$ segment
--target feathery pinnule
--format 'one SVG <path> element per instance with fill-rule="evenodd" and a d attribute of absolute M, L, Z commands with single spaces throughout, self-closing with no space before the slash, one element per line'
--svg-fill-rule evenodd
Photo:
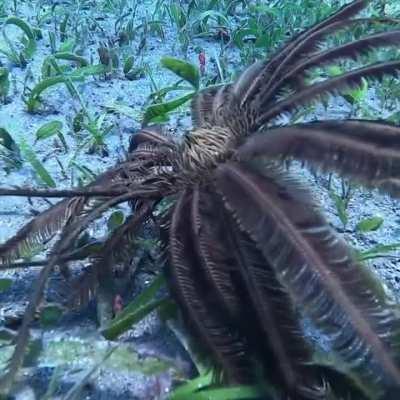
<path fill-rule="evenodd" d="M 212 295 L 204 296 L 207 291 L 207 285 L 199 272 L 201 268 L 198 264 L 198 259 L 194 245 L 194 239 L 193 235 L 196 224 L 193 220 L 192 203 L 194 194 L 184 191 L 178 200 L 173 212 L 169 234 L 170 258 L 173 265 L 170 272 L 172 283 L 172 289 L 176 297 L 180 301 L 185 316 L 192 326 L 193 331 L 196 335 L 207 347 L 213 354 L 224 375 L 231 381 L 245 383 L 251 381 L 252 368 L 250 368 L 252 361 L 248 353 L 248 346 L 236 330 L 229 316 L 224 315 L 216 299 Z M 189 225 L 188 221 L 193 221 Z"/>
<path fill-rule="evenodd" d="M 343 240 L 338 237 L 316 208 L 308 192 L 292 178 L 272 165 L 258 166 L 233 163 L 227 163 L 217 168 L 217 185 L 227 206 L 234 215 L 236 220 L 255 242 L 273 268 L 278 278 L 287 289 L 294 300 L 331 339 L 333 348 L 356 370 L 361 370 L 372 390 L 378 390 L 381 384 L 388 386 L 400 383 L 399 356 L 395 350 L 399 339 L 400 322 L 396 308 L 392 305 L 382 289 L 377 289 L 377 278 L 356 262 Z"/>
<path fill-rule="evenodd" d="M 395 197 L 400 196 L 400 182 L 399 178 L 400 164 L 400 150 L 399 146 L 400 126 L 382 122 L 361 120 L 347 120 L 343 121 L 327 120 L 275 128 L 270 130 L 267 134 L 260 133 L 251 137 L 238 150 L 238 157 L 242 160 L 248 160 L 260 157 L 282 160 L 288 158 L 305 161 L 315 167 L 319 167 L 324 170 L 332 170 L 361 183 L 367 187 L 377 188 Z"/>

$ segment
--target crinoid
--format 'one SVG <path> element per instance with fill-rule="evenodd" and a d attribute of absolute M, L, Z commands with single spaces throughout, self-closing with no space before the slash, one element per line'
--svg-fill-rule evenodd
<path fill-rule="evenodd" d="M 291 125 L 278 124 L 277 118 L 325 95 L 359 85 L 363 79 L 380 79 L 386 75 L 397 75 L 400 69 L 400 60 L 387 61 L 361 67 L 325 80 L 310 83 L 308 76 L 313 68 L 332 64 L 343 59 L 360 59 L 361 55 L 383 46 L 399 46 L 400 30 L 385 30 L 339 46 L 321 51 L 320 44 L 332 34 L 359 25 L 373 25 L 376 20 L 353 17 L 366 6 L 366 1 L 357 0 L 342 8 L 335 14 L 294 37 L 269 60 L 254 63 L 232 84 L 203 90 L 192 103 L 193 129 L 178 142 L 149 127 L 134 135 L 129 159 L 102 175 L 87 188 L 68 191 L 51 191 L 2 189 L 0 194 L 67 198 L 38 216 L 0 247 L 0 259 L 4 269 L 20 256 L 25 248 L 60 231 L 59 238 L 41 272 L 22 324 L 14 355 L 9 364 L 8 378 L 17 371 L 27 339 L 28 328 L 40 300 L 46 280 L 55 266 L 68 261 L 72 244 L 89 224 L 115 205 L 129 201 L 134 205 L 132 216 L 109 237 L 98 259 L 97 271 L 104 271 L 130 252 L 130 237 L 152 215 L 155 205 L 167 197 L 171 205 L 162 217 L 162 234 L 169 256 L 167 268 L 173 294 L 192 333 L 210 354 L 227 382 L 252 382 L 262 378 L 281 388 L 279 398 L 302 399 L 351 398 L 347 392 L 334 398 L 336 380 L 327 372 L 313 364 L 311 351 L 303 336 L 294 307 L 299 308 L 331 341 L 332 348 L 347 366 L 353 380 L 366 389 L 365 398 L 399 398 L 400 378 L 399 342 L 400 320 L 398 309 L 387 297 L 376 278 L 355 261 L 350 250 L 324 219 L 307 190 L 281 166 L 282 161 L 292 158 L 323 169 L 333 170 L 368 187 L 377 188 L 395 197 L 400 197 L 400 128 L 383 122 L 362 120 L 331 120 Z"/>

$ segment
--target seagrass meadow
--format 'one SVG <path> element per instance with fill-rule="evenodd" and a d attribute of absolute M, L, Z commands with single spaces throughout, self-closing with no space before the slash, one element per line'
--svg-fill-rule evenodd
<path fill-rule="evenodd" d="M 0 399 L 112 399 L 226 400 L 247 399 L 284 400 L 396 400 L 400 398 L 400 204 L 400 6 L 397 1 L 169 0 L 147 1 L 128 0 L 0 1 Z"/>

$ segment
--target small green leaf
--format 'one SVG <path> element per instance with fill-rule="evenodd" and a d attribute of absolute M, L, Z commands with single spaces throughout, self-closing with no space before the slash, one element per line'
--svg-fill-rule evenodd
<path fill-rule="evenodd" d="M 125 217 L 123 212 L 121 211 L 116 211 L 112 213 L 107 222 L 107 226 L 109 231 L 110 232 L 114 230 L 118 227 L 124 223 L 124 221 Z"/>
<path fill-rule="evenodd" d="M 205 25 L 207 24 L 209 19 L 213 19 L 219 26 L 223 25 L 225 28 L 229 27 L 229 21 L 225 15 L 215 10 L 208 10 L 203 12 L 196 17 L 192 23 L 192 26 L 198 23 L 200 23 L 201 24 L 203 29 L 205 29 Z"/>
<path fill-rule="evenodd" d="M 2 128 L 0 128 L 0 146 L 2 146 L 11 152 L 18 153 L 19 153 L 19 148 L 18 146 L 12 137 L 6 129 Z"/>
<path fill-rule="evenodd" d="M 356 256 L 359 261 L 367 261 L 365 260 L 380 258 L 385 257 L 390 253 L 396 251 L 400 249 L 400 243 L 393 243 L 391 244 L 385 245 L 379 244 L 375 246 L 368 250 L 362 251 L 357 251 Z"/>
<path fill-rule="evenodd" d="M 31 59 L 34 54 L 36 50 L 36 37 L 34 32 L 30 25 L 21 19 L 17 17 L 10 17 L 5 21 L 4 25 L 13 25 L 18 27 L 24 32 L 26 36 L 21 41 L 24 46 L 23 53 L 20 54 L 21 60 L 26 59 Z M 6 38 L 5 32 L 2 37 Z"/>
<path fill-rule="evenodd" d="M 2 278 L 1 280 L 0 278 L 0 293 L 8 290 L 12 285 L 13 281 L 10 279 L 6 278 Z"/>
<path fill-rule="evenodd" d="M 10 86 L 9 71 L 8 69 L 4 67 L 0 67 L 0 97 L 5 98 L 7 97 L 9 90 Z"/>
<path fill-rule="evenodd" d="M 36 108 L 40 105 L 40 96 L 44 91 L 53 86 L 57 85 L 61 83 L 67 83 L 68 81 L 67 77 L 64 76 L 54 76 L 45 79 L 41 81 L 34 87 L 30 93 L 29 97 L 26 102 L 28 108 L 28 112 L 34 112 Z M 83 76 L 74 75 L 68 77 L 72 81 L 80 81 L 85 80 Z"/>
<path fill-rule="evenodd" d="M 345 200 L 342 197 L 331 191 L 330 194 L 331 199 L 333 200 L 338 214 L 338 216 L 343 225 L 344 229 L 346 227 L 348 220 L 347 209 Z"/>
<path fill-rule="evenodd" d="M 17 17 L 10 17 L 5 21 L 4 25 L 14 25 L 20 28 L 27 36 L 30 40 L 34 40 L 35 36 L 33 31 L 30 25 L 21 19 Z"/>
<path fill-rule="evenodd" d="M 182 7 L 178 4 L 176 4 L 172 3 L 167 10 L 169 14 L 171 21 L 175 23 L 178 28 L 181 29 L 186 25 L 187 21 L 187 17 L 185 12 Z"/>
<path fill-rule="evenodd" d="M 185 61 L 170 57 L 162 57 L 161 64 L 166 68 L 173 72 L 181 78 L 188 82 L 197 90 L 199 89 L 200 81 L 200 76 L 198 68 L 192 64 Z"/>
<path fill-rule="evenodd" d="M 165 299 L 151 301 L 151 302 L 136 306 L 134 311 L 133 309 L 128 313 L 124 313 L 123 317 L 118 316 L 111 324 L 101 332 L 106 339 L 110 340 L 114 339 L 131 328 L 132 326 L 140 321 L 153 311 L 169 301 L 169 299 Z M 131 307 L 134 303 L 130 303 Z"/>
<path fill-rule="evenodd" d="M 64 42 L 60 44 L 59 52 L 72 52 L 76 45 L 75 39 L 69 39 Z"/>
<path fill-rule="evenodd" d="M 22 140 L 20 144 L 20 148 L 24 158 L 30 163 L 40 179 L 49 187 L 57 187 L 55 182 L 49 173 L 42 164 L 37 157 L 33 149 L 23 140 Z"/>
<path fill-rule="evenodd" d="M 89 62 L 83 57 L 70 52 L 61 52 L 61 51 L 54 54 L 54 58 L 63 60 L 70 61 L 77 63 L 80 67 L 84 67 L 89 66 Z"/>
<path fill-rule="evenodd" d="M 74 62 L 76 63 L 78 67 L 85 67 L 89 66 L 89 62 L 85 58 L 70 52 L 58 52 L 48 56 L 44 60 L 41 68 L 42 74 L 42 80 L 52 76 L 60 75 L 56 69 L 64 70 L 66 72 L 69 70 L 68 66 L 60 66 L 59 67 L 57 63 L 58 68 L 54 68 L 54 64 L 56 63 L 56 60 L 62 60 Z"/>
<path fill-rule="evenodd" d="M 380 228 L 384 221 L 382 217 L 377 216 L 373 216 L 375 217 L 366 218 L 360 221 L 356 226 L 356 231 L 362 233 L 370 232 L 371 231 L 375 231 Z"/>
<path fill-rule="evenodd" d="M 172 111 L 176 109 L 187 102 L 192 99 L 195 93 L 193 92 L 181 97 L 167 102 L 152 105 L 147 108 L 144 115 L 143 119 L 143 123 L 154 122 L 155 119 L 165 115 Z"/>
<path fill-rule="evenodd" d="M 85 78 L 92 75 L 97 75 L 105 73 L 106 69 L 105 66 L 100 64 L 101 65 L 92 65 L 81 67 L 76 69 L 70 74 L 53 76 L 42 80 L 33 88 L 26 102 L 28 108 L 28 112 L 34 112 L 36 108 L 40 105 L 40 97 L 43 92 L 51 87 L 52 87 L 61 83 L 67 84 L 73 81 L 84 81 Z"/>
<path fill-rule="evenodd" d="M 111 112 L 119 113 L 120 114 L 126 116 L 135 120 L 139 119 L 141 115 L 140 112 L 137 111 L 131 107 L 124 104 L 118 103 L 112 103 L 114 104 L 110 104 L 106 105 L 106 109 Z"/>
<path fill-rule="evenodd" d="M 175 389 L 171 394 L 169 400 L 183 400 L 187 399 L 195 392 L 212 384 L 213 380 L 213 375 L 211 370 L 210 372 L 206 373 L 188 381 Z"/>
<path fill-rule="evenodd" d="M 191 90 L 192 90 L 192 88 L 188 86 L 183 86 L 180 84 L 184 81 L 182 79 L 174 84 L 169 86 L 163 87 L 162 89 L 158 90 L 157 91 L 150 94 L 149 98 L 155 101 L 153 102 L 156 103 L 161 103 L 164 99 L 167 94 L 171 92 L 178 91 L 182 91 L 187 92 Z"/>
<path fill-rule="evenodd" d="M 194 400 L 234 400 L 247 399 L 245 400 L 264 398 L 265 394 L 260 391 L 261 390 L 254 386 L 247 386 L 217 387 L 213 386 L 213 375 L 211 371 L 210 372 L 195 378 L 180 386 L 171 393 L 169 400 L 185 400 L 189 399 Z"/>
<path fill-rule="evenodd" d="M 60 305 L 56 304 L 48 304 L 43 308 L 41 309 L 40 316 L 40 322 L 42 326 L 47 327 L 53 325 L 55 325 L 60 319 L 62 315 L 64 310 L 63 309 Z"/>
<path fill-rule="evenodd" d="M 368 92 L 368 83 L 366 79 L 362 79 L 362 83 L 361 86 L 354 89 L 349 90 L 342 96 L 351 104 L 359 104 L 366 96 Z"/>
<path fill-rule="evenodd" d="M 50 137 L 56 134 L 62 130 L 63 125 L 61 121 L 54 120 L 43 125 L 37 130 L 36 135 L 36 140 L 42 140 Z"/>
<path fill-rule="evenodd" d="M 221 388 L 214 388 L 205 390 L 195 393 L 190 396 L 191 400 L 242 400 L 259 399 L 262 394 L 258 388 L 254 386 L 246 386 L 241 386 Z"/>
<path fill-rule="evenodd" d="M 134 62 L 134 57 L 132 56 L 128 56 L 124 63 L 123 70 L 123 71 L 125 75 L 133 68 Z"/>
<path fill-rule="evenodd" d="M 336 65 L 332 65 L 327 68 L 328 74 L 331 76 L 336 76 L 340 75 L 344 72 L 342 68 L 340 66 Z"/>
<path fill-rule="evenodd" d="M 151 312 L 170 300 L 166 298 L 159 300 L 155 300 L 155 296 L 159 290 L 165 283 L 165 278 L 161 273 L 150 285 L 118 314 L 118 316 L 111 321 L 110 325 L 103 329 L 101 332 L 104 337 L 109 340 L 113 340 L 121 334 L 130 329 L 132 325 L 138 322 L 148 315 Z"/>
<path fill-rule="evenodd" d="M 4 161 L 6 165 L 6 171 L 12 168 L 19 168 L 22 166 L 23 162 L 21 155 L 20 149 L 16 142 L 13 139 L 6 129 L 0 127 L 0 160 Z"/>

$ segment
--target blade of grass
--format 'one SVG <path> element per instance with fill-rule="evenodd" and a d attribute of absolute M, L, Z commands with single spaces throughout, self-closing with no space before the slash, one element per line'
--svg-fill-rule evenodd
<path fill-rule="evenodd" d="M 151 122 L 156 119 L 169 113 L 170 112 L 175 110 L 182 105 L 186 103 L 194 97 L 195 91 L 186 95 L 173 100 L 158 104 L 150 105 L 146 110 L 143 119 L 143 123 Z"/>
<path fill-rule="evenodd" d="M 20 141 L 20 147 L 23 158 L 27 160 L 31 165 L 35 171 L 38 176 L 46 186 L 55 188 L 56 184 L 52 177 L 39 160 L 36 155 L 33 149 L 29 146 L 25 140 Z"/>
<path fill-rule="evenodd" d="M 171 300 L 164 298 L 159 300 L 155 300 L 155 296 L 159 290 L 165 283 L 165 278 L 161 273 L 147 288 L 128 305 L 123 309 L 113 321 L 111 321 L 110 325 L 101 330 L 102 335 L 109 340 L 113 340 L 121 334 L 131 328 L 133 324 L 138 322 L 155 309 Z"/>
<path fill-rule="evenodd" d="M 200 81 L 200 74 L 198 68 L 192 64 L 185 61 L 170 57 L 163 57 L 161 60 L 161 65 L 168 69 L 180 77 L 188 82 L 197 90 L 199 89 Z"/>
<path fill-rule="evenodd" d="M 107 352 L 100 362 L 95 365 L 86 373 L 82 379 L 75 384 L 63 398 L 63 400 L 77 400 L 81 399 L 81 394 L 82 390 L 89 380 L 97 371 L 101 366 L 112 354 L 119 346 L 114 346 Z"/>

